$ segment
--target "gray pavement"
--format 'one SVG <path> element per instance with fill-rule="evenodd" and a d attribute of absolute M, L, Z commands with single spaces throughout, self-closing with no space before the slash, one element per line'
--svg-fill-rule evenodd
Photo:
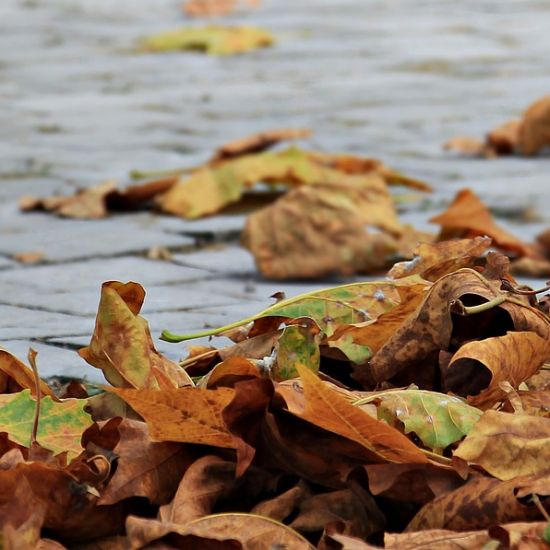
<path fill-rule="evenodd" d="M 0 344 L 23 358 L 30 344 L 39 350 L 39 366 L 43 375 L 61 374 L 101 379 L 99 372 L 86 365 L 73 351 L 90 340 L 101 282 L 114 279 L 139 281 L 148 291 L 144 311 L 155 339 L 163 328 L 186 332 L 233 321 L 270 305 L 269 296 L 280 289 L 291 295 L 341 282 L 279 283 L 261 280 L 248 253 L 237 248 L 236 237 L 246 219 L 241 215 L 224 215 L 193 222 L 146 213 L 119 215 L 96 222 L 57 219 L 44 213 L 20 214 L 16 203 L 23 194 L 47 196 L 114 178 L 125 184 L 131 169 L 163 169 L 195 165 L 207 159 L 218 144 L 262 129 L 309 126 L 315 133 L 304 145 L 328 151 L 341 151 L 378 157 L 391 166 L 432 183 L 437 191 L 422 201 L 402 206 L 402 218 L 423 229 L 434 229 L 425 221 L 444 207 L 459 188 L 470 185 L 498 214 L 507 214 L 501 223 L 527 240 L 549 224 L 549 158 L 526 159 L 472 160 L 444 154 L 440 144 L 455 134 L 478 135 L 518 114 L 534 99 L 549 92 L 550 56 L 550 4 L 537 0 L 484 1 L 396 0 L 263 0 L 261 8 L 222 19 L 224 23 L 260 25 L 277 36 L 276 47 L 235 57 L 215 58 L 193 53 L 134 55 L 129 52 L 141 36 L 196 22 L 184 19 L 178 0 L 1 0 L 0 15 Z M 44 252 L 44 264 L 28 266 L 12 260 L 14 253 Z M 156 245 L 172 250 L 171 262 L 147 260 L 146 252 Z M 185 347 L 158 342 L 160 349 L 174 360 L 185 355 Z M 514 222 L 530 206 L 538 216 L 537 222 Z"/>

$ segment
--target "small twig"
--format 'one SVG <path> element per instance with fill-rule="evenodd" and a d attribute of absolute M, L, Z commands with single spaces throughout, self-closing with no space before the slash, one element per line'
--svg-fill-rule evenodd
<path fill-rule="evenodd" d="M 550 290 L 550 282 L 547 282 L 545 287 L 541 289 L 537 290 L 528 290 L 519 288 L 512 285 L 509 281 L 505 279 L 501 279 L 501 289 L 505 290 L 514 294 L 522 295 L 526 295 L 530 296 L 545 292 Z"/>
<path fill-rule="evenodd" d="M 550 516 L 544 507 L 537 494 L 532 494 L 531 496 L 533 501 L 537 507 L 541 514 L 545 519 L 545 520 L 550 522 Z"/>
<path fill-rule="evenodd" d="M 28 360 L 32 368 L 35 380 L 36 402 L 35 412 L 33 426 L 31 434 L 31 447 L 37 443 L 37 435 L 39 423 L 40 412 L 41 402 L 41 398 L 40 379 L 37 366 L 36 361 L 37 352 L 33 349 L 29 348 L 28 356 Z"/>

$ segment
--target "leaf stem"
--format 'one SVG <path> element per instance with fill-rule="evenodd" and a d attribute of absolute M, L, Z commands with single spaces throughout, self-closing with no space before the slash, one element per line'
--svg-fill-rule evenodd
<path fill-rule="evenodd" d="M 404 279 L 400 281 L 376 281 L 368 282 L 362 281 L 336 287 L 329 287 L 301 294 L 278 302 L 269 307 L 257 314 L 221 327 L 190 334 L 176 334 L 167 330 L 163 330 L 159 339 L 172 343 L 177 343 L 192 339 L 209 336 L 214 336 L 224 332 L 247 324 L 263 317 L 273 315 L 278 310 L 305 299 L 316 298 L 332 301 L 333 300 L 316 296 L 316 295 L 331 291 L 360 286 L 367 284 L 378 285 L 399 286 L 403 286 Z"/>
<path fill-rule="evenodd" d="M 34 376 L 35 381 L 36 403 L 35 412 L 32 431 L 31 434 L 31 447 L 37 444 L 37 435 L 39 424 L 40 413 L 41 403 L 41 398 L 40 379 L 37 366 L 36 361 L 37 352 L 33 349 L 29 347 L 28 356 L 28 360 L 32 368 Z"/>

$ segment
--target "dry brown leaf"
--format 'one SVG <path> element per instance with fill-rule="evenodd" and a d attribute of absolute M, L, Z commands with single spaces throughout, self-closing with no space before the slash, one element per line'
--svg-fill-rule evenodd
<path fill-rule="evenodd" d="M 489 410 L 485 412 L 467 436 L 460 444 L 454 455 L 462 459 L 480 465 L 493 476 L 503 480 L 508 480 L 521 476 L 541 473 L 547 470 L 550 463 L 550 418 L 506 413 Z"/>
<path fill-rule="evenodd" d="M 439 467 L 432 464 L 373 464 L 365 466 L 368 476 L 370 492 L 375 496 L 379 496 L 397 501 L 415 502 L 422 505 L 445 493 L 455 489 L 464 484 L 464 480 L 453 470 Z"/>
<path fill-rule="evenodd" d="M 493 286 L 478 273 L 470 269 L 463 269 L 442 277 L 431 287 L 419 308 L 398 328 L 393 336 L 383 345 L 370 362 L 369 371 L 377 382 L 388 381 L 403 370 L 408 382 L 420 382 L 420 368 L 431 371 L 438 368 L 438 357 L 433 353 L 449 349 L 453 324 L 450 308 L 450 304 L 464 295 L 474 294 L 488 300 L 492 299 L 501 294 L 497 287 Z"/>
<path fill-rule="evenodd" d="M 549 523 L 545 521 L 539 522 L 531 522 L 525 523 L 521 522 L 495 526 L 490 527 L 488 531 L 492 539 L 496 539 L 506 548 L 513 550 L 548 550 L 549 543 L 544 541 L 542 537 Z"/>
<path fill-rule="evenodd" d="M 166 504 L 174 494 L 174 481 L 180 478 L 183 473 L 194 459 L 189 450 L 179 444 L 170 442 L 154 442 L 150 440 L 146 424 L 135 420 L 123 419 L 118 428 L 120 440 L 112 452 L 118 457 L 116 470 L 114 475 L 110 480 L 100 499 L 99 504 L 113 504 L 124 499 L 138 496 L 148 498 L 153 504 Z"/>
<path fill-rule="evenodd" d="M 188 468 L 180 482 L 173 500 L 159 509 L 159 520 L 165 523 L 171 523 L 183 525 L 212 513 L 217 500 L 235 487 L 235 463 L 226 461 L 214 455 L 207 455 L 200 458 Z"/>
<path fill-rule="evenodd" d="M 120 397 L 145 419 L 148 427 L 151 439 L 155 441 L 168 441 L 194 443 L 229 448 L 235 448 L 235 441 L 228 429 L 222 417 L 222 411 L 231 402 L 236 392 L 229 388 L 219 388 L 212 390 L 188 387 L 174 389 L 152 390 L 108 389 Z"/>
<path fill-rule="evenodd" d="M 383 422 L 376 420 L 359 408 L 354 406 L 337 392 L 333 390 L 308 369 L 297 365 L 297 369 L 300 375 L 306 400 L 305 410 L 300 414 L 301 418 L 331 432 L 342 436 L 358 443 L 378 457 L 391 462 L 427 463 L 428 459 L 408 438 L 395 429 Z"/>
<path fill-rule="evenodd" d="M 472 239 L 464 239 L 444 241 L 435 243 L 420 243 L 414 251 L 414 257 L 409 261 L 395 264 L 388 273 L 389 278 L 397 279 L 416 274 L 421 275 L 425 280 L 434 281 L 447 274 L 463 267 L 473 267 L 475 260 L 481 256 L 491 245 L 491 238 L 484 236 L 478 236 Z"/>
<path fill-rule="evenodd" d="M 242 239 L 243 245 L 253 253 L 258 268 L 264 276 L 275 279 L 320 277 L 332 273 L 341 273 L 347 275 L 357 272 L 366 272 L 382 268 L 387 262 L 388 257 L 396 248 L 394 235 L 399 235 L 401 230 L 390 195 L 383 180 L 378 177 L 347 176 L 357 181 L 338 184 L 318 184 L 314 186 L 305 186 L 291 191 L 272 205 L 251 215 L 247 221 Z M 367 233 L 366 225 L 380 228 L 382 232 Z"/>
<path fill-rule="evenodd" d="M 317 427 L 310 423 L 288 415 L 275 415 L 267 413 L 262 428 L 262 442 L 258 450 L 262 462 L 275 468 L 318 484 L 324 487 L 335 488 L 340 488 L 344 485 L 349 474 L 353 468 L 373 460 L 372 454 L 359 444 Z M 319 453 L 319 449 L 331 449 L 330 453 Z"/>
<path fill-rule="evenodd" d="M 456 352 L 444 374 L 446 390 L 462 396 L 468 396 L 468 402 L 474 406 L 482 408 L 489 408 L 506 397 L 506 393 L 501 386 L 501 382 L 507 382 L 517 389 L 521 383 L 537 372 L 544 362 L 550 355 L 550 341 L 532 332 L 509 332 L 505 335 L 466 343 Z"/>
<path fill-rule="evenodd" d="M 485 529 L 495 524 L 519 521 L 528 521 L 540 518 L 540 512 L 533 503 L 523 503 L 515 496 L 514 491 L 520 480 L 502 481 L 477 475 L 462 487 L 439 496 L 424 506 L 407 526 L 406 533 L 431 529 L 446 529 L 458 531 L 466 531 L 478 529 Z"/>
<path fill-rule="evenodd" d="M 524 155 L 531 156 L 536 154 L 546 147 L 550 146 L 550 94 L 539 99 L 529 106 L 523 115 L 519 128 L 519 149 Z"/>
<path fill-rule="evenodd" d="M 185 385 L 192 385 L 192 381 L 183 369 L 163 356 L 156 350 L 151 337 L 147 321 L 139 315 L 146 293 L 141 285 L 131 282 L 125 284 L 114 281 L 103 283 L 94 333 L 89 346 L 79 350 L 79 354 L 91 365 L 102 370 L 108 381 L 114 386 L 140 388 L 178 387 Z"/>
<path fill-rule="evenodd" d="M 507 251 L 513 252 L 522 256 L 537 256 L 533 247 L 524 243 L 498 226 L 494 221 L 489 211 L 473 191 L 469 189 L 462 189 L 457 194 L 448 209 L 438 216 L 431 218 L 430 222 L 442 225 L 439 240 L 446 240 L 453 237 L 464 237 L 469 238 L 477 236 L 488 236 L 492 238 L 495 245 Z"/>
<path fill-rule="evenodd" d="M 166 192 L 176 183 L 177 177 L 170 177 L 131 186 L 122 191 L 118 190 L 116 181 L 108 181 L 93 187 L 79 190 L 72 196 L 63 196 L 41 199 L 25 196 L 20 199 L 20 209 L 24 211 L 42 210 L 55 213 L 59 216 L 80 219 L 98 219 L 106 217 L 110 211 L 125 211 L 138 209 L 158 195 Z"/>
<path fill-rule="evenodd" d="M 309 496 L 299 503 L 297 517 L 290 523 L 290 527 L 303 534 L 321 532 L 328 526 L 336 522 L 344 525 L 343 532 L 347 535 L 356 536 L 364 538 L 382 530 L 384 525 L 384 517 L 378 508 L 372 496 L 358 486 L 353 489 L 346 489 Z"/>
<path fill-rule="evenodd" d="M 297 507 L 307 496 L 311 495 L 311 491 L 305 482 L 302 479 L 297 485 L 289 489 L 283 493 L 271 499 L 259 503 L 252 508 L 251 513 L 271 518 L 277 521 L 283 522 Z"/>
<path fill-rule="evenodd" d="M 431 529 L 414 532 L 408 532 L 399 534 L 393 533 L 386 533 L 384 536 L 384 548 L 394 550 L 478 550 L 482 548 L 486 548 L 486 544 L 491 542 L 491 538 L 485 530 L 481 531 L 470 531 L 460 532 L 442 529 Z"/>
<path fill-rule="evenodd" d="M 229 142 L 218 148 L 211 162 L 216 162 L 237 157 L 242 155 L 261 152 L 270 148 L 283 141 L 307 138 L 311 136 L 311 130 L 304 128 L 296 129 L 283 129 L 267 130 Z"/>
<path fill-rule="evenodd" d="M 208 541 L 224 541 L 223 548 L 228 550 L 244 548 L 263 550 L 268 550 L 275 541 L 286 550 L 314 550 L 313 546 L 299 534 L 283 524 L 269 518 L 243 513 L 222 513 L 208 516 L 204 516 L 184 525 L 169 523 L 163 523 L 153 520 L 129 516 L 126 523 L 126 529 L 133 548 L 141 548 L 151 541 L 160 539 L 169 533 L 180 535 L 175 538 L 180 544 L 182 548 L 201 548 L 208 550 L 221 547 L 208 545 Z"/>

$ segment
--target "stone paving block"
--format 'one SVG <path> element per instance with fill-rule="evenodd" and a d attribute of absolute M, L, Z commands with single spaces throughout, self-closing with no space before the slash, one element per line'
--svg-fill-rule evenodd
<path fill-rule="evenodd" d="M 11 339 L 32 338 L 44 338 L 52 336 L 91 334 L 94 324 L 93 319 L 76 316 L 17 307 L 6 305 L 0 305 L 0 343 Z"/>
<path fill-rule="evenodd" d="M 253 256 L 249 251 L 241 247 L 228 245 L 219 245 L 221 246 L 182 254 L 174 254 L 172 259 L 176 263 L 183 265 L 191 266 L 215 272 L 219 272 L 227 274 L 238 274 L 244 276 L 249 275 L 255 277 L 257 273 Z"/>
<path fill-rule="evenodd" d="M 29 266 L 0 271 L 0 286 L 4 283 L 21 285 L 22 289 L 26 287 L 42 289 L 45 293 L 54 292 L 66 292 L 84 289 L 95 289 L 99 295 L 101 285 L 104 281 L 115 280 L 126 282 L 132 280 L 141 284 L 146 288 L 155 285 L 180 283 L 207 278 L 211 274 L 201 269 L 177 265 L 166 262 L 151 260 L 139 257 L 120 257 L 111 258 L 94 259 L 59 265 Z"/>
<path fill-rule="evenodd" d="M 7 255 L 31 251 L 42 251 L 47 261 L 64 261 L 137 252 L 144 252 L 154 246 L 169 247 L 191 247 L 195 242 L 188 237 L 142 228 L 131 221 L 131 217 L 127 217 L 115 219 L 87 221 L 60 219 L 52 217 L 37 231 L 32 218 L 33 214 L 20 214 L 25 217 L 26 226 L 18 233 L 0 239 L 0 253 Z"/>
<path fill-rule="evenodd" d="M 11 353 L 26 363 L 29 348 L 35 349 L 38 353 L 37 360 L 37 364 L 41 378 L 46 378 L 52 376 L 61 376 L 84 379 L 94 382 L 104 384 L 106 381 L 101 370 L 95 368 L 87 364 L 75 351 L 57 346 L 45 344 L 24 339 L 19 340 L 10 340 L 2 342 L 2 346 Z"/>

